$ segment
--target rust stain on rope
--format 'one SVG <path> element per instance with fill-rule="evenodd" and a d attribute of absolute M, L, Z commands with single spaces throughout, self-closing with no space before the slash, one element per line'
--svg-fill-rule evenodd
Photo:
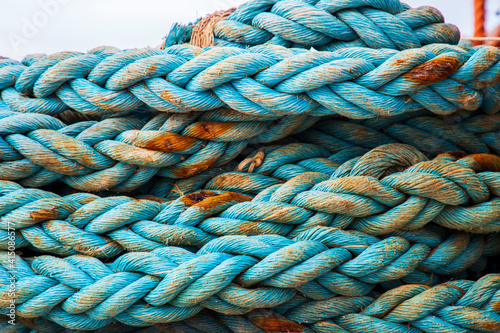
<path fill-rule="evenodd" d="M 268 314 L 268 315 L 250 318 L 249 319 L 251 322 L 260 328 L 265 330 L 266 332 L 279 333 L 283 332 L 294 333 L 299 333 L 304 332 L 304 326 L 287 319 L 283 317 L 278 316 L 275 314 Z"/>
<path fill-rule="evenodd" d="M 454 73 L 460 66 L 460 62 L 457 58 L 451 57 L 438 57 L 422 64 L 414 68 L 403 76 L 412 81 L 421 85 L 429 85 L 441 81 L 445 79 Z"/>
<path fill-rule="evenodd" d="M 494 172 L 500 172 L 500 157 L 492 154 L 471 154 L 464 158 L 473 159 L 473 169 L 477 172 L 491 171 Z"/>
<path fill-rule="evenodd" d="M 207 140 L 216 138 L 221 136 L 227 133 L 230 129 L 239 124 L 239 122 L 200 122 L 192 125 L 191 129 L 189 134 L 199 139 Z"/>

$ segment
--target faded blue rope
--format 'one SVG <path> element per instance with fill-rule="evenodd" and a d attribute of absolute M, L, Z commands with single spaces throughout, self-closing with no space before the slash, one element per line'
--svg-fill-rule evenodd
<path fill-rule="evenodd" d="M 300 130 L 304 124 L 305 116 L 296 116 L 286 117 L 275 123 L 252 120 L 242 115 L 226 110 L 221 110 L 214 113 L 180 114 L 162 114 L 149 119 L 131 117 L 111 118 L 100 121 L 81 121 L 69 126 L 48 115 L 5 112 L 0 120 L 0 159 L 0 179 L 17 181 L 24 186 L 41 187 L 60 180 L 71 187 L 83 191 L 99 191 L 104 189 L 121 192 L 134 190 L 145 184 L 155 176 L 167 178 L 171 180 L 189 178 L 197 175 L 209 168 L 219 168 L 230 162 L 244 150 L 248 143 L 274 141 Z M 314 117 L 310 117 L 310 122 L 305 122 L 308 126 L 315 122 Z"/>
<path fill-rule="evenodd" d="M 27 318 L 43 317 L 58 324 L 76 329 L 95 329 L 106 326 L 115 320 L 127 325 L 148 326 L 157 323 L 182 320 L 196 315 L 204 307 L 226 315 L 241 315 L 253 309 L 281 306 L 284 317 L 299 323 L 312 324 L 332 319 L 337 325 L 351 329 L 368 320 L 372 324 L 398 328 L 406 323 L 420 327 L 435 324 L 463 327 L 474 329 L 487 324 L 500 326 L 500 317 L 497 310 L 499 274 L 487 275 L 476 282 L 459 280 L 429 288 L 422 285 L 406 285 L 390 290 L 376 299 L 365 296 L 339 296 L 332 294 L 321 299 L 299 298 L 299 303 L 293 300 L 295 289 L 305 281 L 317 281 L 315 288 L 333 288 L 336 292 L 344 289 L 352 294 L 352 286 L 335 282 L 339 275 L 354 274 L 362 280 L 384 272 L 373 266 L 372 256 L 363 253 L 351 260 L 349 251 L 341 248 L 328 248 L 316 241 L 302 241 L 286 245 L 290 241 L 271 236 L 263 236 L 251 241 L 247 249 L 231 246 L 237 238 L 228 239 L 227 248 L 223 239 L 207 244 L 197 255 L 178 248 L 162 248 L 149 253 L 131 253 L 121 257 L 108 266 L 90 257 L 76 256 L 63 259 L 47 256 L 36 257 L 29 265 L 18 257 L 16 264 L 22 269 L 18 276 L 18 315 Z M 374 249 L 382 259 L 376 262 L 381 265 L 401 255 L 401 250 L 390 251 L 377 245 L 369 246 L 365 252 Z M 2 274 L 6 274 L 7 256 L 1 253 Z M 395 246 L 398 237 L 381 242 Z M 467 313 L 477 315 L 476 320 L 465 320 Z M 336 272 L 328 273 L 328 267 L 336 267 Z M 259 282 L 260 288 L 247 288 Z M 320 260 L 326 251 L 330 255 Z M 239 285 L 230 283 L 235 278 Z M 366 260 L 370 261 L 368 265 L 361 263 Z M 441 320 L 433 321 L 436 315 Z"/>
<path fill-rule="evenodd" d="M 0 179 L 17 181 L 24 186 L 41 187 L 59 181 L 81 191 L 96 191 L 107 190 L 122 192 L 140 188 L 148 194 L 175 199 L 179 194 L 202 188 L 214 176 L 224 171 L 221 167 L 229 164 L 250 144 L 259 144 L 272 142 L 291 134 L 302 142 L 311 142 L 336 155 L 331 157 L 326 151 L 312 146 L 290 146 L 274 152 L 272 147 L 265 149 L 266 165 L 257 169 L 257 172 L 288 180 L 303 172 L 316 171 L 331 174 L 337 165 L 380 145 L 389 143 L 404 142 L 417 147 L 431 157 L 447 151 L 463 150 L 468 153 L 500 152 L 500 145 L 498 141 L 499 119 L 497 115 L 474 115 L 461 120 L 445 119 L 409 113 L 398 117 L 381 118 L 355 123 L 336 119 L 317 122 L 319 117 L 292 116 L 283 118 L 280 122 L 264 122 L 227 110 L 218 110 L 205 113 L 187 114 L 161 114 L 155 117 L 119 117 L 96 121 L 80 121 L 68 126 L 50 115 L 16 113 L 9 111 L 0 112 Z"/>
<path fill-rule="evenodd" d="M 454 25 L 444 23 L 444 18 L 437 9 L 430 7 L 412 8 L 397 1 L 330 1 L 252 0 L 238 7 L 227 19 L 217 22 L 211 31 L 204 32 L 213 34 L 213 45 L 244 47 L 265 44 L 308 48 L 313 47 L 318 50 L 326 50 L 330 51 L 348 47 L 387 48 L 401 50 L 436 43 L 457 44 L 461 35 Z M 176 24 L 166 38 L 164 45 L 169 46 L 192 40 L 193 25 L 184 26 Z"/>
<path fill-rule="evenodd" d="M 454 46 L 460 37 L 457 28 L 445 23 L 439 11 L 429 7 L 413 9 L 395 0 L 328 1 L 255 0 L 245 4 L 214 26 L 214 47 L 180 46 L 197 27 L 176 26 L 164 49 L 121 50 L 103 46 L 84 53 L 70 52 L 28 56 L 21 62 L 0 58 L 0 249 L 13 239 L 7 227 L 14 227 L 16 248 L 58 255 L 32 258 L 16 257 L 16 312 L 27 326 L 53 332 L 67 329 L 133 331 L 146 326 L 146 331 L 227 332 L 301 331 L 306 332 L 455 332 L 498 331 L 500 327 L 498 274 L 486 275 L 476 282 L 461 280 L 490 271 L 500 253 L 499 230 L 500 158 L 486 153 L 499 151 L 497 112 L 500 108 L 500 51 L 489 47 Z M 9 283 L 0 283 L 1 314 L 8 314 Z M 0 282 L 10 278 L 7 252 L 0 253 Z M 28 187 L 41 187 L 60 181 L 68 187 L 51 192 Z M 252 163 L 228 174 L 243 154 Z M 122 191 L 138 197 L 107 196 Z M 72 193 L 70 188 L 102 194 Z M 479 109 L 486 115 L 467 113 Z M 247 156 L 247 146 L 257 149 Z M 278 141 L 278 146 L 259 146 Z"/>
<path fill-rule="evenodd" d="M 375 120 L 367 120 L 360 123 L 355 123 L 342 120 L 329 120 L 321 121 L 307 131 L 294 135 L 301 142 L 313 143 L 333 153 L 349 148 L 362 147 L 371 149 L 383 144 L 402 142 L 413 146 L 430 156 L 435 156 L 447 151 L 463 151 L 470 154 L 492 153 L 500 155 L 500 117 L 496 114 L 492 115 L 482 114 L 474 114 L 464 119 L 451 119 L 435 117 L 406 114 L 401 117 L 379 118 Z"/>
<path fill-rule="evenodd" d="M 484 234 L 498 232 L 498 194 L 500 190 L 499 173 L 485 170 L 499 167 L 498 158 L 492 155 L 470 155 L 455 162 L 456 158 L 451 155 L 444 155 L 432 161 L 418 162 L 426 159 L 419 151 L 404 145 L 389 145 L 375 149 L 336 168 L 331 179 L 322 172 L 304 172 L 284 183 L 270 177 L 258 174 L 230 173 L 217 176 L 206 185 L 207 190 L 183 196 L 168 204 L 147 200 L 136 200 L 126 197 L 101 198 L 88 194 L 76 194 L 60 197 L 52 193 L 34 189 L 26 189 L 9 182 L 2 182 L 4 195 L 1 199 L 0 224 L 2 239 L 8 239 L 7 228 L 9 224 L 17 230 L 19 246 L 31 245 L 41 250 L 61 255 L 81 253 L 101 257 L 113 257 L 126 251 L 149 251 L 165 245 L 183 245 L 199 247 L 218 236 L 279 234 L 291 238 L 314 227 L 325 226 L 356 229 L 371 235 L 385 235 L 395 232 L 413 232 L 432 222 L 451 229 Z M 464 256 L 472 265 L 481 255 L 484 239 L 479 237 L 463 248 Z M 233 191 L 253 194 L 260 193 L 253 198 Z M 288 158 L 287 149 L 281 149 L 280 155 Z M 468 265 L 461 264 L 456 267 L 462 268 Z"/>
<path fill-rule="evenodd" d="M 434 44 L 420 48 L 401 51 L 349 48 L 331 52 L 316 52 L 272 46 L 260 46 L 247 50 L 227 47 L 204 50 L 191 46 L 173 46 L 163 51 L 154 49 L 117 51 L 112 55 L 91 53 L 71 56 L 63 61 L 59 53 L 38 60 L 17 75 L 18 65 L 9 64 L 0 68 L 3 101 L 15 111 L 56 114 L 70 108 L 87 115 L 99 115 L 123 112 L 143 112 L 148 109 L 180 113 L 211 110 L 226 106 L 245 114 L 274 119 L 289 115 L 306 115 L 319 116 L 337 114 L 350 118 L 363 119 L 384 115 L 395 115 L 418 110 L 426 109 L 438 114 L 450 114 L 460 109 L 475 110 L 482 107 L 490 112 L 497 112 L 500 98 L 499 79 L 500 51 L 493 47 L 464 48 L 443 44 Z"/>

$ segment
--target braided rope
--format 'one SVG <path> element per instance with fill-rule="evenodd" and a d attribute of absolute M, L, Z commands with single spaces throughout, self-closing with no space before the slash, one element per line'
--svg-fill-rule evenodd
<path fill-rule="evenodd" d="M 399 52 L 385 49 L 379 50 L 352 48 L 331 52 L 316 52 L 272 46 L 258 46 L 249 50 L 227 47 L 202 50 L 193 46 L 173 46 L 164 50 L 149 49 L 105 52 L 93 50 L 86 54 L 77 54 L 65 52 L 38 59 L 29 66 L 15 65 L 9 59 L 0 69 L 0 84 L 2 99 L 13 111 L 56 114 L 70 108 L 88 115 L 100 115 L 151 110 L 180 113 L 211 110 L 227 106 L 239 112 L 258 117 L 262 120 L 301 115 L 321 116 L 336 114 L 357 119 L 372 118 L 381 115 L 396 115 L 426 108 L 436 114 L 451 114 L 459 109 L 474 110 L 483 107 L 491 112 L 498 112 L 500 96 L 500 52 L 497 48 L 484 46 L 471 49 L 438 44 Z"/>
<path fill-rule="evenodd" d="M 348 47 L 389 48 L 399 50 L 415 48 L 434 43 L 457 44 L 461 35 L 454 25 L 444 23 L 443 15 L 436 9 L 431 7 L 412 8 L 397 1 L 368 0 L 364 1 L 345 1 L 309 0 L 305 1 L 277 0 L 254 0 L 241 5 L 225 20 L 220 20 L 213 26 L 207 27 L 205 33 L 214 35 L 212 43 L 208 45 L 246 47 L 265 44 L 308 48 L 313 47 L 319 50 L 331 51 Z M 165 40 L 164 47 L 196 39 L 196 33 L 191 34 L 192 26 L 184 26 L 176 24 Z"/>
<path fill-rule="evenodd" d="M 395 0 L 253 0 L 234 10 L 217 13 L 188 26 L 175 25 L 161 49 L 120 49 L 100 46 L 86 53 L 68 52 L 29 55 L 21 62 L 0 57 L 0 315 L 12 316 L 9 306 L 15 299 L 15 312 L 23 326 L 15 327 L 15 332 L 80 330 L 104 332 L 491 332 L 500 330 L 500 274 L 486 274 L 497 271 L 500 252 L 500 158 L 489 153 L 499 154 L 500 51 L 492 47 L 459 43 L 459 29 L 445 22 L 440 12 L 430 7 L 411 8 Z M 25 254 L 12 256 L 12 243 Z M 11 294 L 13 279 L 16 287 L 14 299 Z M 116 196 L 115 192 L 127 192 L 129 196 Z M 1 331 L 13 329 L 0 323 Z"/>
<path fill-rule="evenodd" d="M 398 117 L 382 118 L 355 123 L 342 120 L 328 120 L 318 122 L 310 129 L 293 136 L 302 142 L 313 143 L 327 150 L 331 153 L 338 152 L 344 149 L 355 147 L 361 147 L 371 149 L 383 144 L 402 142 L 413 146 L 430 156 L 435 156 L 447 151 L 463 151 L 470 154 L 478 154 L 489 153 L 500 154 L 500 118 L 497 114 L 493 115 L 466 115 L 464 119 L 442 119 L 419 113 L 414 115 L 406 114 Z"/>
<path fill-rule="evenodd" d="M 147 121 L 147 117 L 137 118 L 127 117 L 106 119 L 102 121 L 83 121 L 68 126 L 53 117 L 47 115 L 4 112 L 0 121 L 0 134 L 3 138 L 0 142 L 0 180 L 15 180 L 24 186 L 41 187 L 59 180 L 76 189 L 83 191 L 100 191 L 106 189 L 122 192 L 137 189 L 156 176 L 172 179 L 190 178 L 210 168 L 218 168 L 230 162 L 244 150 L 248 143 L 263 143 L 277 140 L 311 125 L 316 120 L 314 116 L 306 120 L 304 116 L 289 116 L 275 122 L 256 121 L 249 117 L 226 110 L 219 110 L 212 112 L 191 114 L 161 114 Z"/>
<path fill-rule="evenodd" d="M 17 248 L 31 245 L 40 250 L 65 256 L 80 253 L 101 258 L 117 256 L 125 251 L 150 251 L 165 245 L 186 245 L 200 247 L 218 236 L 231 235 L 253 235 L 276 234 L 291 238 L 314 227 L 323 226 L 354 229 L 373 235 L 386 235 L 391 233 L 413 231 L 433 222 L 450 229 L 486 234 L 498 231 L 500 180 L 499 159 L 492 155 L 470 155 L 455 162 L 453 155 L 446 155 L 432 161 L 419 162 L 426 158 L 412 147 L 400 145 L 386 145 L 336 167 L 330 163 L 307 159 L 297 164 L 323 168 L 327 166 L 335 169 L 332 178 L 322 172 L 310 172 L 304 167 L 301 173 L 292 167 L 292 174 L 299 174 L 285 183 L 260 174 L 230 173 L 217 176 L 206 185 L 207 190 L 183 196 L 168 204 L 147 200 L 136 200 L 125 197 L 100 198 L 90 194 L 75 194 L 64 197 L 40 190 L 26 189 L 9 182 L 2 182 L 4 195 L 1 199 L 0 237 L 7 244 L 8 237 L 7 226 L 17 229 Z M 265 173 L 276 161 L 293 156 L 288 153 L 300 146 L 292 146 L 287 149 L 280 149 L 260 166 L 255 171 Z M 474 250 L 480 256 L 481 246 L 473 245 L 466 251 Z M 308 146 L 302 146 L 303 152 L 307 153 Z M 469 259 L 479 259 L 469 253 Z M 473 169 L 484 172 L 475 173 Z M 253 198 L 249 195 L 259 194 Z"/>
<path fill-rule="evenodd" d="M 194 316 L 204 308 L 227 315 L 241 315 L 255 309 L 281 306 L 285 308 L 285 317 L 301 323 L 314 323 L 332 318 L 339 325 L 354 325 L 366 315 L 381 319 L 378 325 L 396 325 L 410 322 L 414 325 L 423 325 L 422 320 L 435 311 L 449 312 L 441 308 L 452 305 L 458 308 L 476 306 L 475 312 L 484 308 L 482 315 L 500 325 L 497 304 L 499 275 L 485 276 L 477 282 L 463 281 L 450 282 L 430 288 L 422 285 L 406 285 L 390 290 L 375 301 L 366 295 L 374 287 L 363 281 L 374 281 L 407 274 L 404 268 L 415 266 L 415 260 L 431 250 L 423 244 L 410 246 L 403 238 L 392 237 L 368 246 L 370 240 L 358 233 L 352 235 L 348 241 L 361 240 L 363 251 L 356 245 L 329 248 L 335 241 L 300 240 L 295 243 L 279 236 L 260 236 L 247 238 L 227 237 L 215 240 L 204 246 L 197 254 L 175 247 L 160 248 L 149 253 L 134 252 L 124 255 L 108 266 L 91 257 L 74 256 L 64 259 L 48 256 L 37 257 L 28 264 L 19 258 L 16 263 L 22 270 L 18 275 L 18 305 L 15 309 L 22 318 L 43 317 L 60 325 L 77 329 L 94 329 L 106 326 L 115 320 L 127 325 L 142 326 L 181 320 Z M 470 321 L 449 322 L 470 328 L 481 327 L 482 320 Z M 7 274 L 7 254 L 0 253 L 1 274 Z M 311 301 L 298 303 L 293 301 L 296 291 L 302 292 Z M 0 286 L 2 303 L 6 301 L 6 286 Z M 344 317 L 365 308 L 359 316 Z M 424 307 L 414 307 L 422 301 L 427 302 Z M 249 247 L 237 246 L 238 242 L 245 242 Z M 291 308 L 285 304 L 289 301 L 296 304 Z M 353 258 L 352 252 L 361 253 Z"/>
<path fill-rule="evenodd" d="M 95 191 L 108 190 L 121 192 L 136 190 L 154 179 L 163 179 L 158 184 L 156 180 L 149 194 L 174 199 L 179 195 L 171 194 L 172 190 L 185 194 L 205 184 L 245 149 L 249 143 L 255 144 L 276 141 L 292 133 L 299 141 L 317 144 L 332 153 L 358 151 L 355 147 L 374 148 L 382 144 L 403 142 L 417 147 L 431 157 L 447 151 L 463 150 L 469 153 L 500 153 L 500 143 L 498 139 L 499 115 L 476 115 L 457 123 L 432 117 L 409 113 L 399 117 L 381 118 L 357 124 L 340 120 L 328 120 L 317 123 L 318 117 L 291 116 L 283 118 L 281 122 L 268 123 L 227 110 L 220 109 L 212 112 L 189 114 L 163 114 L 153 117 L 119 117 L 96 121 L 81 121 L 71 125 L 67 125 L 49 115 L 25 114 L 6 111 L 0 114 L 0 180 L 17 180 L 22 186 L 41 187 L 59 180 L 71 187 L 81 191 Z M 177 185 L 172 181 L 186 178 L 185 185 Z M 314 157 L 328 157 L 327 153 L 318 151 Z M 285 173 L 277 178 L 291 179 Z"/>

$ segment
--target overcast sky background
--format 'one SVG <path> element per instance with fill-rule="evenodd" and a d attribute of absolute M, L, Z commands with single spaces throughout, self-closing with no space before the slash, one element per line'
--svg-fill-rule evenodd
<path fill-rule="evenodd" d="M 96 46 L 107 45 L 123 48 L 143 47 L 148 46 L 154 47 L 160 44 L 174 22 L 190 22 L 201 16 L 223 9 L 234 7 L 247 1 L 244 0 L 100 0 L 0 0 L 0 56 L 22 59 L 28 53 L 51 53 L 65 50 L 86 51 Z M 441 10 L 447 21 L 458 25 L 463 36 L 471 36 L 473 32 L 473 0 L 407 0 L 406 2 L 414 7 L 425 5 L 431 5 Z M 500 0 L 487 0 L 488 8 L 487 27 L 491 32 L 500 22 Z"/>

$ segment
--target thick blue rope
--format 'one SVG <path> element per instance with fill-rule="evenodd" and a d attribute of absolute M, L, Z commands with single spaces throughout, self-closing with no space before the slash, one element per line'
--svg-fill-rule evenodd
<path fill-rule="evenodd" d="M 283 184 L 274 178 L 256 174 L 229 173 L 217 176 L 206 185 L 208 190 L 187 195 L 167 204 L 146 200 L 136 200 L 125 197 L 100 198 L 89 194 L 76 194 L 60 197 L 50 192 L 24 188 L 9 182 L 2 182 L 4 196 L 0 198 L 2 239 L 8 240 L 7 225 L 18 230 L 17 247 L 31 245 L 40 250 L 61 255 L 69 255 L 80 253 L 104 258 L 118 255 L 126 251 L 150 251 L 165 245 L 185 245 L 200 247 L 217 237 L 228 235 L 253 235 L 276 234 L 291 238 L 314 227 L 323 226 L 354 229 L 373 235 L 385 235 L 397 232 L 414 232 L 432 221 L 446 228 L 484 234 L 498 232 L 498 194 L 500 190 L 499 173 L 485 170 L 499 170 L 499 159 L 492 155 L 470 155 L 455 162 L 455 156 L 444 155 L 432 161 L 418 162 L 427 158 L 410 146 L 388 145 L 373 150 L 362 157 L 351 160 L 336 168 L 331 179 L 322 172 L 304 172 Z M 472 264 L 481 256 L 483 238 L 478 238 L 468 246 L 463 248 Z M 288 158 L 287 148 L 278 153 Z M 264 163 L 260 168 L 265 169 L 268 164 Z M 248 193 L 244 195 L 233 191 Z"/>
<path fill-rule="evenodd" d="M 83 121 L 67 126 L 59 120 L 47 115 L 6 112 L 1 114 L 0 127 L 3 135 L 0 145 L 2 156 L 0 164 L 0 178 L 6 180 L 16 180 L 25 186 L 40 187 L 59 180 L 76 189 L 83 191 L 99 191 L 105 189 L 123 192 L 133 190 L 147 183 L 152 177 L 157 176 L 173 179 L 180 179 L 192 177 L 211 167 L 218 168 L 230 162 L 244 150 L 248 143 L 263 143 L 276 140 L 303 129 L 305 123 L 307 128 L 315 119 L 311 117 L 312 122 L 303 122 L 304 117 L 286 117 L 275 123 L 250 120 L 233 112 L 220 110 L 214 113 L 194 114 L 161 114 L 147 121 L 148 117 L 136 118 L 127 117 L 119 118 L 111 118 L 101 121 Z"/>
<path fill-rule="evenodd" d="M 108 266 L 91 257 L 77 256 L 64 259 L 48 256 L 35 257 L 30 266 L 19 258 L 16 263 L 22 270 L 18 275 L 19 304 L 16 311 L 25 318 L 44 318 L 67 327 L 78 329 L 95 329 L 106 326 L 115 320 L 127 325 L 148 326 L 161 322 L 179 321 L 196 315 L 204 307 L 225 315 L 241 315 L 255 309 L 276 307 L 287 318 L 300 323 L 312 324 L 329 320 L 342 327 L 359 331 L 359 325 L 368 324 L 399 328 L 406 323 L 419 327 L 438 325 L 476 329 L 490 324 L 495 330 L 500 324 L 500 316 L 497 309 L 499 282 L 498 274 L 487 275 L 476 282 L 459 280 L 429 288 L 423 285 L 405 285 L 390 290 L 376 299 L 365 296 L 356 296 L 352 285 L 339 283 L 339 277 L 355 273 L 361 281 L 376 278 L 394 270 L 374 267 L 373 255 L 364 255 L 373 248 L 380 257 L 379 266 L 401 254 L 402 247 L 394 245 L 402 238 L 390 238 L 383 242 L 397 247 L 390 251 L 382 246 L 372 245 L 352 261 L 350 252 L 341 248 L 328 248 L 319 241 L 302 241 L 288 245 L 278 237 L 262 236 L 260 240 L 251 241 L 247 249 L 224 245 L 224 239 L 216 240 L 215 248 L 208 243 L 197 255 L 179 248 L 167 247 L 148 253 L 131 253 L 121 257 Z M 303 291 L 308 289 L 297 287 L 304 281 L 312 286 L 308 296 L 294 299 L 296 289 Z M 323 288 L 330 293 L 322 296 L 311 294 L 311 290 Z M 1 267 L 7 267 L 7 256 L 1 254 Z M 344 290 L 350 293 L 349 297 L 334 295 Z M 465 314 L 475 314 L 476 320 L 471 321 Z M 393 263 L 399 268 L 402 264 L 400 260 Z M 239 285 L 231 284 L 231 280 L 236 278 Z M 258 282 L 259 288 L 248 288 Z M 336 272 L 328 272 L 330 267 L 335 267 Z M 9 274 L 2 268 L 0 272 Z M 234 243 L 235 238 L 227 240 Z"/>
<path fill-rule="evenodd" d="M 154 49 L 117 51 L 98 54 L 94 51 L 80 55 L 55 54 L 34 62 L 31 66 L 15 65 L 9 59 L 0 69 L 0 86 L 3 101 L 14 111 L 56 114 L 70 108 L 85 114 L 94 115 L 151 110 L 180 113 L 211 110 L 226 106 L 243 113 L 266 119 L 275 119 L 285 116 L 309 115 L 318 116 L 337 114 L 351 118 L 364 119 L 384 115 L 396 115 L 417 110 L 426 109 L 438 114 L 450 114 L 460 109 L 475 110 L 482 107 L 490 112 L 498 112 L 500 96 L 500 51 L 493 47 L 464 48 L 443 44 L 434 44 L 425 47 L 397 52 L 385 49 L 348 48 L 333 52 L 316 52 L 272 46 L 258 46 L 248 50 L 227 47 L 204 50 L 191 46 L 173 46 L 162 51 Z"/>
<path fill-rule="evenodd" d="M 344 153 L 347 159 L 383 144 L 404 142 L 417 147 L 431 157 L 447 151 L 462 150 L 469 153 L 499 153 L 498 132 L 500 128 L 498 115 L 474 115 L 461 121 L 424 116 L 420 112 L 405 114 L 399 117 L 379 118 L 375 121 L 366 120 L 358 124 L 338 119 L 317 122 L 319 117 L 292 116 L 283 118 L 280 122 L 265 122 L 227 110 L 218 110 L 204 113 L 188 114 L 163 114 L 153 117 L 119 117 L 96 121 L 80 121 L 69 126 L 49 115 L 17 113 L 6 111 L 0 113 L 0 180 L 17 180 L 22 186 L 41 187 L 59 180 L 80 191 L 95 191 L 108 190 L 121 192 L 134 190 L 143 187 L 150 194 L 176 199 L 177 194 L 170 194 L 171 189 L 184 193 L 200 188 L 211 178 L 223 171 L 222 167 L 234 160 L 250 144 L 260 144 L 276 141 L 291 134 L 301 141 L 320 145 L 331 153 L 339 153 L 338 157 L 331 157 L 332 162 L 342 163 L 347 160 L 338 160 Z M 307 145 L 297 150 L 289 149 L 283 154 L 277 152 L 269 157 L 262 172 L 284 179 L 306 170 L 330 173 L 334 171 L 327 161 L 311 160 L 295 166 L 270 169 L 271 165 L 281 166 L 304 158 L 326 158 L 330 154 L 314 147 L 308 156 Z M 272 154 L 272 149 L 265 149 L 265 156 Z M 179 179 L 188 179 L 180 183 L 174 183 Z M 279 158 L 288 154 L 287 159 Z"/>
<path fill-rule="evenodd" d="M 245 47 L 265 44 L 308 48 L 313 47 L 318 50 L 329 51 L 350 47 L 388 48 L 399 50 L 415 48 L 434 43 L 457 44 L 461 35 L 454 25 L 444 23 L 444 18 L 437 9 L 430 7 L 412 8 L 397 1 L 382 1 L 378 0 L 360 1 L 330 1 L 304 0 L 300 1 L 282 0 L 252 0 L 238 7 L 228 18 L 204 29 L 214 29 L 207 32 L 213 35 L 212 45 Z M 176 24 L 166 38 L 164 45 L 169 46 L 189 41 L 193 42 L 193 25 L 184 26 Z"/>
<path fill-rule="evenodd" d="M 500 143 L 499 139 L 500 123 L 500 117 L 496 114 L 492 115 L 482 114 L 463 115 L 464 119 L 456 118 L 442 119 L 427 115 L 407 114 L 402 117 L 378 118 L 374 120 L 367 120 L 360 123 L 355 123 L 343 120 L 328 120 L 318 122 L 308 130 L 293 136 L 302 142 L 312 143 L 326 149 L 331 153 L 354 147 L 373 148 L 383 144 L 399 142 L 410 144 L 430 156 L 435 156 L 447 151 L 462 151 L 472 154 L 491 153 L 500 154 Z"/>
<path fill-rule="evenodd" d="M 16 257 L 16 312 L 25 332 L 32 328 L 50 333 L 71 330 L 165 332 L 484 332 L 500 330 L 500 275 L 484 275 L 496 269 L 500 248 L 500 158 L 488 153 L 499 153 L 500 51 L 490 47 L 456 46 L 460 34 L 454 25 L 445 24 L 442 15 L 432 7 L 411 8 L 395 0 L 250 0 L 222 21 L 209 16 L 194 26 L 175 26 L 163 49 L 123 50 L 102 46 L 86 53 L 70 52 L 30 55 L 21 62 L 0 58 L 0 250 L 7 250 L 14 237 L 7 229 L 15 227 L 15 246 L 28 254 Z M 8 315 L 10 266 L 8 253 L 0 251 L 0 315 Z M 211 46 L 203 48 L 182 43 L 195 43 L 204 26 Z M 126 192 L 131 196 L 114 196 L 115 192 Z M 100 194 L 74 193 L 74 189 Z"/>

